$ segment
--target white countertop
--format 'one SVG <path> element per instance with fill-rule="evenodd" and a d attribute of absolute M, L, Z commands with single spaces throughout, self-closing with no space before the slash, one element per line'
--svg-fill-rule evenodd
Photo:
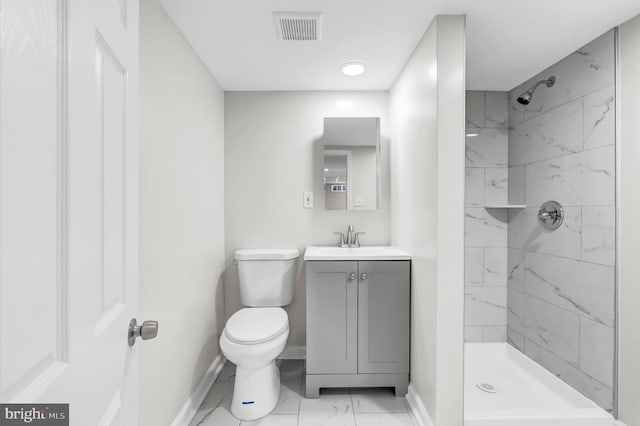
<path fill-rule="evenodd" d="M 314 260 L 336 261 L 361 260 L 410 260 L 412 256 L 407 252 L 391 246 L 364 246 L 356 248 L 342 248 L 335 246 L 310 246 L 305 249 L 304 258 L 305 261 Z"/>

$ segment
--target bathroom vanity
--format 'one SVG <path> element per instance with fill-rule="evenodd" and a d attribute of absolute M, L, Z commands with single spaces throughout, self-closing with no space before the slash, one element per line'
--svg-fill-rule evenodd
<path fill-rule="evenodd" d="M 308 247 L 305 253 L 307 280 L 307 335 L 306 394 L 307 398 L 319 397 L 319 388 L 344 387 L 394 387 L 397 396 L 406 396 L 408 386 L 410 331 L 410 254 L 392 247 L 369 247 L 349 248 L 327 247 Z"/>

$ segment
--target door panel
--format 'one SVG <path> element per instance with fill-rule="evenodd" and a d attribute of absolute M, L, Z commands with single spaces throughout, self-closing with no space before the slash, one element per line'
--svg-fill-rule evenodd
<path fill-rule="evenodd" d="M 102 220 L 102 270 L 100 306 L 97 333 L 110 323 L 110 319 L 126 306 L 125 268 L 126 204 L 125 191 L 126 176 L 125 172 L 126 156 L 126 74 L 123 66 L 103 38 L 99 34 L 97 38 L 96 63 L 97 74 L 96 78 L 98 101 L 98 124 L 99 128 L 102 160 L 101 168 Z"/>
<path fill-rule="evenodd" d="M 322 262 L 307 262 L 307 374 L 356 374 L 357 367 L 357 280 L 351 278 L 351 274 L 357 274 L 357 262 Z"/>
<path fill-rule="evenodd" d="M 138 32 L 138 0 L 0 0 L 0 400 L 26 403 L 53 402 L 70 403 L 71 425 L 136 425 L 135 394 L 135 350 L 127 347 L 126 334 L 128 322 L 136 313 L 137 165 L 136 134 Z"/>
<path fill-rule="evenodd" d="M 65 2 L 47 1 L 1 0 L 0 5 L 1 16 L 0 51 L 0 400 L 7 401 L 17 397 L 27 398 L 35 391 L 33 383 L 54 381 L 66 360 L 67 335 L 64 307 L 66 297 L 64 211 L 66 191 L 62 177 L 65 143 L 63 136 L 65 95 L 60 89 L 64 84 L 64 56 L 59 48 L 64 46 L 63 32 L 58 25 Z"/>
<path fill-rule="evenodd" d="M 408 373 L 409 369 L 410 321 L 410 272 L 409 261 L 360 261 L 359 265 L 358 324 L 358 373 Z M 367 278 L 362 279 L 365 273 Z"/>

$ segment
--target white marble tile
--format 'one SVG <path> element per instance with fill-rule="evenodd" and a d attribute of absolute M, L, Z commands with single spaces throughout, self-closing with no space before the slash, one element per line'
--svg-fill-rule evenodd
<path fill-rule="evenodd" d="M 565 218 L 561 227 L 553 231 L 547 230 L 540 225 L 537 216 L 539 207 L 531 207 L 509 213 L 508 242 L 508 248 L 526 249 L 524 250 L 576 259 L 581 259 L 581 207 L 564 207 Z"/>
<path fill-rule="evenodd" d="M 508 92 L 503 92 L 489 91 L 485 93 L 485 127 L 492 128 L 506 128 L 508 123 Z"/>
<path fill-rule="evenodd" d="M 465 208 L 465 246 L 470 247 L 472 246 L 507 247 L 507 212 L 503 209 Z"/>
<path fill-rule="evenodd" d="M 484 250 L 484 286 L 506 286 L 507 284 L 508 251 L 506 247 L 486 247 Z"/>
<path fill-rule="evenodd" d="M 509 289 L 508 296 L 508 315 L 507 322 L 510 327 L 530 340 L 554 353 L 561 358 L 577 366 L 579 359 L 579 316 L 575 314 L 513 289 Z"/>
<path fill-rule="evenodd" d="M 508 123 L 509 127 L 512 127 L 524 120 L 524 106 L 517 102 L 517 97 L 529 88 L 522 84 L 511 90 L 508 94 Z"/>
<path fill-rule="evenodd" d="M 470 287 L 465 289 L 465 325 L 471 326 L 476 325 L 506 325 L 506 321 L 507 291 L 506 287 Z"/>
<path fill-rule="evenodd" d="M 201 404 L 190 424 L 191 426 L 200 425 L 208 425 L 215 424 L 208 420 L 211 417 L 227 422 L 222 424 L 233 424 L 238 425 L 239 421 L 236 423 L 229 423 L 229 418 L 224 412 L 230 415 L 230 410 L 233 393 L 233 383 L 235 371 L 235 366 L 229 362 L 227 362 L 221 373 Z"/>
<path fill-rule="evenodd" d="M 485 168 L 485 178 L 484 187 L 485 201 L 486 205 L 504 204 L 508 204 L 508 169 L 505 167 L 501 168 Z"/>
<path fill-rule="evenodd" d="M 508 129 L 495 129 L 481 128 L 477 130 L 478 136 L 465 138 L 465 143 L 466 167 L 506 167 L 508 164 Z"/>
<path fill-rule="evenodd" d="M 514 103 L 517 96 L 536 82 L 547 78 L 553 74 L 556 78 L 556 84 L 551 88 L 542 85 L 535 91 L 531 103 L 526 106 L 519 106 L 522 111 L 525 120 L 536 116 L 557 106 L 565 104 L 605 86 L 613 84 L 615 75 L 614 68 L 614 48 L 613 31 L 610 31 L 530 79 L 510 92 L 510 98 Z M 510 126 L 516 124 L 517 114 L 510 114 Z"/>
<path fill-rule="evenodd" d="M 508 287 L 523 291 L 524 291 L 524 273 L 525 261 L 524 263 L 525 255 L 524 250 L 520 249 L 515 249 L 509 248 L 507 254 L 507 283 Z"/>
<path fill-rule="evenodd" d="M 582 151 L 583 147 L 583 132 L 582 99 L 559 107 L 532 119 L 518 124 L 512 127 L 509 132 L 509 166 L 520 165 Z"/>
<path fill-rule="evenodd" d="M 507 342 L 515 348 L 523 352 L 525 351 L 524 344 L 524 340 L 525 340 L 524 336 L 516 331 L 508 325 L 507 328 Z"/>
<path fill-rule="evenodd" d="M 483 326 L 466 326 L 465 324 L 464 331 L 464 342 L 471 342 L 476 343 L 484 341 L 484 337 Z"/>
<path fill-rule="evenodd" d="M 612 84 L 594 92 L 584 97 L 584 149 L 590 149 L 603 146 L 612 145 L 615 143 L 615 86 Z"/>
<path fill-rule="evenodd" d="M 471 128 L 480 128 L 485 127 L 485 91 L 466 91 L 466 127 Z"/>
<path fill-rule="evenodd" d="M 615 262 L 615 206 L 586 206 L 582 208 L 582 259 L 586 261 L 605 265 L 614 266 Z"/>
<path fill-rule="evenodd" d="M 355 388 L 351 390 L 351 396 L 353 404 L 354 413 L 400 413 L 407 412 L 407 408 L 405 402 L 405 398 L 401 397 L 396 397 L 394 391 L 388 388 Z"/>
<path fill-rule="evenodd" d="M 483 342 L 505 342 L 507 338 L 506 326 L 484 326 L 483 337 L 484 335 Z"/>
<path fill-rule="evenodd" d="M 527 339 L 525 345 L 525 354 L 580 392 L 605 409 L 611 411 L 613 402 L 613 393 L 612 389 L 594 379 L 574 366 L 557 357 L 557 356 Z"/>
<path fill-rule="evenodd" d="M 277 415 L 271 414 L 255 421 L 243 421 L 240 426 L 298 426 L 298 414 L 281 415 Z"/>
<path fill-rule="evenodd" d="M 412 426 L 414 425 L 410 416 L 408 413 L 389 413 L 367 414 L 360 414 L 356 413 L 355 420 L 357 426 Z"/>
<path fill-rule="evenodd" d="M 483 168 L 466 168 L 465 173 L 465 206 L 470 207 L 484 206 L 485 176 L 484 177 L 485 169 Z"/>
<path fill-rule="evenodd" d="M 615 201 L 615 159 L 614 146 L 609 146 L 564 156 L 527 165 L 525 175 L 525 184 L 526 204 L 530 206 L 538 206 L 548 200 L 554 200 L 565 206 L 590 205 L 613 205 Z"/>
<path fill-rule="evenodd" d="M 524 204 L 525 196 L 524 192 L 525 188 L 524 174 L 525 168 L 524 166 L 516 166 L 508 168 L 508 202 L 511 204 Z"/>
<path fill-rule="evenodd" d="M 465 286 L 482 286 L 484 281 L 484 251 L 482 247 L 465 247 Z"/>
<path fill-rule="evenodd" d="M 319 399 L 309 399 L 301 398 L 298 426 L 355 426 L 355 423 L 351 397 L 348 393 L 343 394 L 321 394 Z"/>
<path fill-rule="evenodd" d="M 527 252 L 525 263 L 525 283 L 526 293 L 564 309 L 606 325 L 612 327 L 614 319 L 615 281 L 614 269 L 611 267 L 559 257 Z"/>
<path fill-rule="evenodd" d="M 608 327 L 585 318 L 581 318 L 580 325 L 580 369 L 609 387 L 613 387 L 614 349 L 614 331 L 612 327 Z"/>
<path fill-rule="evenodd" d="M 285 360 L 278 361 L 280 370 L 280 380 L 281 378 L 280 393 L 278 402 L 272 413 L 275 414 L 298 414 L 300 401 L 303 367 L 303 361 L 299 360 Z"/>
<path fill-rule="evenodd" d="M 235 375 L 236 365 L 231 362 L 227 360 L 220 373 L 216 379 L 216 383 L 220 383 L 225 382 L 234 384 L 235 379 Z"/>
<path fill-rule="evenodd" d="M 231 414 L 230 409 L 219 407 L 207 413 L 205 417 L 201 419 L 196 423 L 191 423 L 192 425 L 203 426 L 239 426 L 241 422 Z"/>

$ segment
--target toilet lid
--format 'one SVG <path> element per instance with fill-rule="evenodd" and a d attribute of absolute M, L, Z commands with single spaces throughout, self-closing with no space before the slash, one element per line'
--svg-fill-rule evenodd
<path fill-rule="evenodd" d="M 257 344 L 267 341 L 280 334 L 288 328 L 288 317 L 285 311 L 278 307 L 269 307 L 265 308 L 245 308 L 238 311 L 231 316 L 227 322 L 224 331 L 227 338 L 235 343 L 244 344 Z"/>

